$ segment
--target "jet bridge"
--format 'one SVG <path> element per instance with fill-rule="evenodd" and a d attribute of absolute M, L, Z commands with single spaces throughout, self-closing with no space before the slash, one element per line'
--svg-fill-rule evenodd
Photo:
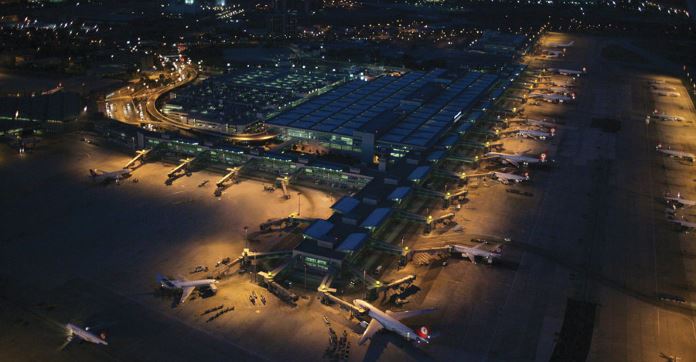
<path fill-rule="evenodd" d="M 492 178 L 497 173 L 495 172 L 484 172 L 480 173 L 468 174 L 464 173 L 463 176 L 466 180 L 467 180 L 471 178 L 483 178 L 487 177 Z"/>
<path fill-rule="evenodd" d="M 458 147 L 472 148 L 475 149 L 483 149 L 487 147 L 486 144 L 488 142 L 482 142 L 484 143 L 479 142 L 467 141 L 462 141 L 457 144 Z"/>
<path fill-rule="evenodd" d="M 269 291 L 288 303 L 292 303 L 296 302 L 299 298 L 296 294 L 287 289 L 273 279 L 280 274 L 290 264 L 291 260 L 288 260 L 271 271 L 267 272 L 258 272 L 257 274 L 263 278 L 263 282 Z"/>
<path fill-rule="evenodd" d="M 125 164 L 123 168 L 125 169 L 130 168 L 138 162 L 142 165 L 147 157 L 154 149 L 155 148 L 150 149 L 137 150 L 136 152 L 136 156 L 131 159 L 130 161 Z"/>
<path fill-rule="evenodd" d="M 423 196 L 427 197 L 440 198 L 444 198 L 446 193 L 442 192 L 433 190 L 420 186 L 414 186 L 414 189 L 417 194 Z"/>
<path fill-rule="evenodd" d="M 478 161 L 478 157 L 469 157 L 457 154 L 450 154 L 445 157 L 445 159 L 452 161 L 460 162 L 468 164 L 474 164 Z"/>
<path fill-rule="evenodd" d="M 285 250 L 262 252 L 254 252 L 247 248 L 245 248 L 242 253 L 241 258 L 241 263 L 244 267 L 248 266 L 251 262 L 251 260 L 263 260 L 281 258 L 286 258 L 292 256 L 292 250 Z"/>
<path fill-rule="evenodd" d="M 173 169 L 168 172 L 167 177 L 171 179 L 175 177 L 182 171 L 186 174 L 190 174 L 189 168 L 192 163 L 196 158 L 196 157 L 192 158 L 188 158 L 180 160 L 181 163 Z"/>
<path fill-rule="evenodd" d="M 278 185 L 282 188 L 283 194 L 283 195 L 286 199 L 290 199 L 291 197 L 290 193 L 288 191 L 287 187 L 289 183 L 289 176 L 285 175 L 287 176 L 277 177 L 276 180 L 276 185 Z"/>
<path fill-rule="evenodd" d="M 357 269 L 352 267 L 348 269 L 354 275 L 363 279 L 367 292 L 367 297 L 370 299 L 376 299 L 379 292 L 384 292 L 386 296 L 387 291 L 398 288 L 405 284 L 410 285 L 415 281 L 416 277 L 415 275 L 409 275 L 391 282 L 385 283 L 369 275 L 366 271 Z"/>
<path fill-rule="evenodd" d="M 451 201 L 454 200 L 458 200 L 460 196 L 465 195 L 468 193 L 468 188 L 465 187 L 458 190 L 449 192 L 451 191 L 446 192 L 443 198 L 444 202 L 443 205 L 443 209 L 448 209 L 451 205 Z"/>
<path fill-rule="evenodd" d="M 433 219 L 432 215 L 428 215 L 425 226 L 424 233 L 430 233 L 436 228 L 437 224 L 441 223 L 445 223 L 450 221 L 454 218 L 455 214 L 453 213 L 447 213 Z"/>
<path fill-rule="evenodd" d="M 404 289 L 409 287 L 415 281 L 416 277 L 415 275 L 411 274 L 393 281 L 385 283 L 382 283 L 382 285 L 375 288 L 378 292 L 383 290 L 385 298 L 388 291 L 398 289 L 404 288 Z"/>
<path fill-rule="evenodd" d="M 350 311 L 355 315 L 364 315 L 368 311 L 364 309 L 356 306 L 351 303 L 347 302 L 340 298 L 328 292 L 323 292 L 323 297 L 322 301 L 326 304 L 333 302 Z"/>
<path fill-rule="evenodd" d="M 238 176 L 242 166 L 236 166 L 238 167 L 227 168 L 228 173 L 215 183 L 216 189 L 214 194 L 219 197 L 222 193 L 229 185 L 226 185 L 226 182 L 232 179 L 236 180 Z"/>
<path fill-rule="evenodd" d="M 334 278 L 334 274 L 330 273 L 329 273 L 324 276 L 317 290 L 320 293 L 332 293 L 336 292 L 336 289 L 331 287 Z"/>
<path fill-rule="evenodd" d="M 454 191 L 443 192 L 432 190 L 423 187 L 419 187 L 415 189 L 418 194 L 428 197 L 439 198 L 443 199 L 443 209 L 449 208 L 452 200 L 457 200 L 460 196 L 468 194 L 468 189 L 464 188 Z"/>
<path fill-rule="evenodd" d="M 292 216 L 288 216 L 290 217 L 272 219 L 260 224 L 260 231 L 268 231 L 272 229 L 272 227 L 277 226 L 286 227 L 290 225 L 297 224 L 309 224 L 317 220 L 314 218 L 304 218 Z"/>
<path fill-rule="evenodd" d="M 384 242 L 380 241 L 373 241 L 369 244 L 371 248 L 395 255 L 400 256 L 402 255 L 402 249 L 401 247 Z"/>

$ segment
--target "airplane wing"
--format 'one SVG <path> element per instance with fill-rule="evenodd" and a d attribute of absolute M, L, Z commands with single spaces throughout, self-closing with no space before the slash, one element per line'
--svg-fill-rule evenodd
<path fill-rule="evenodd" d="M 376 320 L 378 319 L 373 318 L 364 332 L 358 342 L 358 344 L 363 344 L 366 340 L 371 338 L 375 333 L 383 328 L 383 326 Z"/>
<path fill-rule="evenodd" d="M 190 286 L 188 287 L 186 287 L 182 288 L 182 295 L 180 300 L 180 304 L 183 304 L 192 293 L 195 288 L 196 287 Z"/>
<path fill-rule="evenodd" d="M 508 158 L 504 159 L 509 163 L 516 167 L 519 167 L 519 163 L 515 161 Z"/>
<path fill-rule="evenodd" d="M 404 311 L 398 312 L 386 311 L 386 314 L 398 320 L 400 320 L 425 314 L 435 311 L 435 309 L 430 308 L 432 309 L 424 309 L 418 310 Z"/>
<path fill-rule="evenodd" d="M 476 264 L 476 256 L 474 254 L 470 253 L 465 253 L 465 254 L 468 258 L 473 264 Z"/>

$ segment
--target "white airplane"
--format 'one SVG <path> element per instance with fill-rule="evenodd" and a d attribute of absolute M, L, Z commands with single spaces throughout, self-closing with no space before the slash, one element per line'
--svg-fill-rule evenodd
<path fill-rule="evenodd" d="M 365 311 L 371 319 L 366 329 L 362 335 L 358 343 L 363 344 L 367 339 L 371 339 L 374 334 L 380 330 L 383 329 L 396 333 L 408 341 L 415 341 L 419 343 L 429 343 L 430 335 L 427 327 L 422 327 L 416 332 L 399 321 L 400 320 L 432 312 L 434 309 L 417 310 L 411 311 L 393 312 L 388 310 L 384 312 L 364 300 L 356 299 L 353 302 L 354 306 Z"/>
<path fill-rule="evenodd" d="M 570 102 L 576 98 L 573 96 L 567 96 L 559 94 L 549 94 L 537 93 L 533 93 L 527 97 L 533 99 L 539 99 L 551 103 L 559 103 Z"/>
<path fill-rule="evenodd" d="M 142 150 L 137 150 L 136 152 L 136 156 L 133 157 L 130 161 L 125 164 L 124 169 L 130 168 L 134 164 L 139 161 L 144 162 L 145 157 L 147 157 L 152 150 L 153 149 L 146 149 Z"/>
<path fill-rule="evenodd" d="M 503 162 L 511 164 L 516 167 L 520 167 L 522 165 L 526 166 L 528 165 L 545 163 L 547 157 L 546 153 L 542 153 L 538 158 L 528 156 L 520 154 L 508 154 L 497 152 L 489 152 L 484 155 L 485 158 L 495 158 L 499 159 Z"/>
<path fill-rule="evenodd" d="M 513 122 L 524 123 L 531 126 L 535 126 L 549 129 L 551 133 L 555 133 L 555 128 L 557 124 L 553 122 L 545 120 L 540 120 L 525 118 L 527 119 L 512 119 L 507 121 L 509 122 Z"/>
<path fill-rule="evenodd" d="M 98 169 L 90 169 L 89 171 L 94 181 L 104 183 L 113 181 L 117 183 L 122 179 L 129 177 L 132 173 L 132 169 L 125 168 L 120 170 L 110 172 L 106 172 Z"/>
<path fill-rule="evenodd" d="M 561 75 L 570 76 L 579 76 L 585 74 L 586 74 L 586 67 L 581 70 L 562 69 L 554 68 L 549 68 L 548 71 L 556 73 Z"/>
<path fill-rule="evenodd" d="M 490 172 L 468 175 L 464 175 L 465 179 L 473 178 L 486 177 L 490 177 L 495 180 L 507 185 L 513 182 L 518 183 L 529 180 L 529 176 L 528 172 L 523 175 L 519 175 L 512 173 L 493 171 L 495 172 Z"/>
<path fill-rule="evenodd" d="M 653 84 L 652 86 L 651 84 L 651 88 L 655 90 L 670 91 L 674 91 L 678 90 L 674 87 L 669 86 L 657 85 Z"/>
<path fill-rule="evenodd" d="M 172 290 L 182 290 L 182 295 L 179 302 L 180 304 L 184 303 L 196 288 L 206 287 L 210 288 L 214 292 L 218 290 L 216 285 L 220 282 L 215 279 L 211 279 L 189 280 L 191 281 L 183 280 L 172 280 L 159 276 L 158 281 L 162 288 Z"/>
<path fill-rule="evenodd" d="M 649 118 L 664 121 L 670 121 L 681 122 L 685 120 L 683 117 L 672 115 L 667 114 L 663 113 L 658 113 L 656 110 Z"/>
<path fill-rule="evenodd" d="M 558 87 L 562 87 L 567 89 L 576 87 L 575 86 L 575 85 L 572 78 L 567 82 L 551 82 L 550 84 L 553 86 Z"/>
<path fill-rule="evenodd" d="M 571 97 L 575 98 L 575 92 L 572 91 L 564 87 L 548 87 L 546 89 L 556 94 L 559 94 L 567 96 L 571 96 Z"/>
<path fill-rule="evenodd" d="M 689 222 L 685 220 L 677 219 L 672 219 L 670 221 L 681 226 L 684 230 L 686 230 L 690 231 L 696 229 L 696 223 L 692 222 Z"/>
<path fill-rule="evenodd" d="M 571 47 L 574 45 L 574 41 L 571 41 L 567 43 L 558 43 L 556 42 L 548 43 L 547 46 L 557 48 L 562 48 Z"/>
<path fill-rule="evenodd" d="M 692 200 L 685 199 L 681 197 L 680 193 L 676 193 L 678 194 L 675 196 L 670 195 L 672 194 L 668 194 L 665 196 L 665 200 L 667 204 L 674 205 L 677 207 L 691 207 L 695 205 L 696 205 L 696 201 Z"/>
<path fill-rule="evenodd" d="M 556 130 L 552 128 L 552 132 L 539 131 L 541 130 L 519 129 L 502 132 L 504 133 L 502 134 L 521 136 L 521 137 L 538 139 L 539 140 L 545 140 L 554 136 Z"/>
<path fill-rule="evenodd" d="M 660 144 L 656 145 L 656 150 L 670 157 L 675 158 L 684 159 L 693 162 L 696 160 L 696 156 L 692 153 L 681 151 L 673 150 L 668 148 L 668 149 L 662 148 L 664 147 Z"/>
<path fill-rule="evenodd" d="M 681 94 L 679 92 L 669 91 L 660 90 L 652 89 L 652 93 L 657 95 L 662 96 L 679 97 Z"/>
<path fill-rule="evenodd" d="M 558 58 L 564 55 L 564 52 L 559 50 L 544 50 L 542 53 L 543 58 L 544 57 L 551 58 Z"/>
<path fill-rule="evenodd" d="M 528 173 L 526 173 L 523 175 L 518 175 L 513 173 L 493 172 L 493 177 L 497 180 L 506 185 L 512 183 L 510 182 L 520 183 L 524 181 L 528 181 L 530 179 Z"/>
<path fill-rule="evenodd" d="M 105 333 L 101 333 L 99 336 L 89 331 L 89 326 L 83 329 L 69 322 L 66 326 L 68 334 L 67 337 L 67 343 L 73 340 L 75 336 L 84 341 L 96 344 L 107 345 Z"/>
<path fill-rule="evenodd" d="M 500 257 L 502 250 L 502 246 L 498 245 L 493 251 L 482 250 L 483 243 L 478 244 L 478 245 L 471 247 L 460 245 L 452 245 L 451 247 L 453 252 L 461 253 L 462 257 L 469 258 L 472 263 L 476 264 L 476 257 L 480 257 L 485 259 L 489 263 L 487 264 L 492 264 L 494 260 Z"/>

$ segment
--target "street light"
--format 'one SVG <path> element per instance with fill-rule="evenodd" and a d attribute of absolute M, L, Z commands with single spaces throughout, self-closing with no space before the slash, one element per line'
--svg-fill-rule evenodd
<path fill-rule="evenodd" d="M 300 215 L 301 207 L 301 197 L 302 193 L 300 192 L 297 193 L 298 199 L 298 210 L 297 214 L 298 216 Z"/>
<path fill-rule="evenodd" d="M 243 231 L 244 229 L 245 246 L 247 249 L 248 247 L 248 226 L 244 226 Z"/>

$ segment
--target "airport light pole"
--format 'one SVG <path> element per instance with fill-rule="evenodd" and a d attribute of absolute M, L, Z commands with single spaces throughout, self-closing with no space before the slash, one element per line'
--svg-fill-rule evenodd
<path fill-rule="evenodd" d="M 302 193 L 301 192 L 297 192 L 298 200 L 298 210 L 297 214 L 298 216 L 300 215 L 301 207 L 301 197 Z"/>
<path fill-rule="evenodd" d="M 364 269 L 363 272 L 363 282 L 365 290 L 364 299 L 367 299 L 367 292 L 366 275 L 366 269 Z"/>
<path fill-rule="evenodd" d="M 246 248 L 248 249 L 249 245 L 248 244 L 248 226 L 244 226 L 243 229 L 244 231 L 245 247 Z"/>

